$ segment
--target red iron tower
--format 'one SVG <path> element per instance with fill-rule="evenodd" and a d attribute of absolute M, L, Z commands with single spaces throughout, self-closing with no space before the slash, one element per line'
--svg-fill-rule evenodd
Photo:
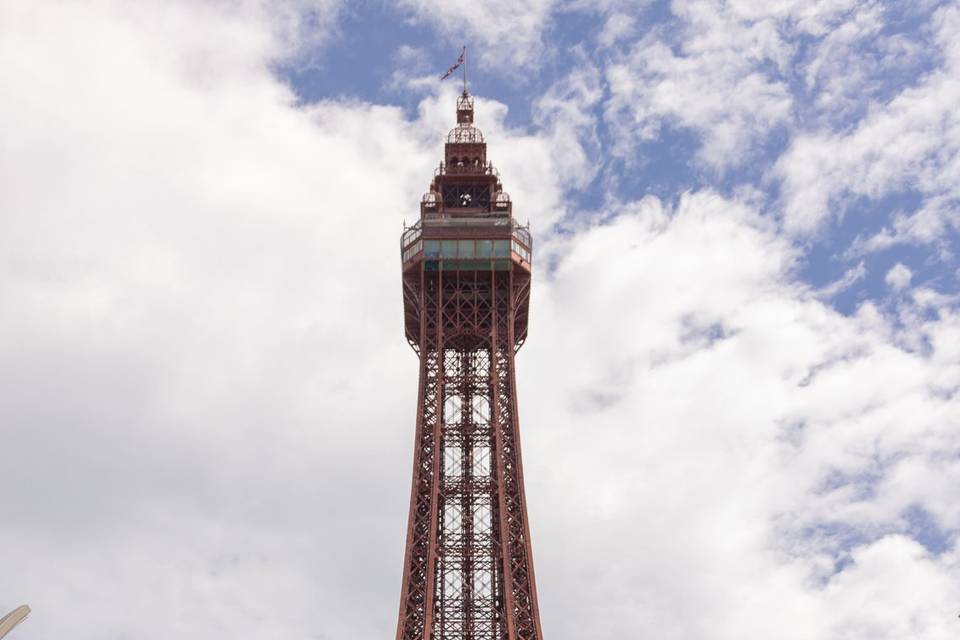
<path fill-rule="evenodd" d="M 419 388 L 412 487 L 397 640 L 542 640 L 524 490 L 518 424 L 514 356 L 526 338 L 531 274 L 531 235 L 512 218 L 512 204 L 487 156 L 483 135 L 474 125 L 474 100 L 466 91 L 457 99 L 457 125 L 447 136 L 444 158 L 422 200 L 419 222 L 405 230 L 401 238 L 402 276 L 406 338 L 420 357 Z"/>

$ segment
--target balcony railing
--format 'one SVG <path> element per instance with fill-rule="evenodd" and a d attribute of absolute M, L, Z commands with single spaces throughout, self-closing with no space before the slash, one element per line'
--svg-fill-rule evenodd
<path fill-rule="evenodd" d="M 447 259 L 468 260 L 507 259 L 511 257 L 511 252 L 529 265 L 532 258 L 532 238 L 528 226 L 519 226 L 510 218 L 460 218 L 419 219 L 413 226 L 404 229 L 401 238 L 402 261 L 406 263 L 422 252 L 425 259 Z M 423 239 L 423 228 L 479 228 L 484 227 L 512 227 L 510 238 L 478 238 Z"/>
<path fill-rule="evenodd" d="M 418 240 L 421 236 L 422 224 L 419 219 L 415 224 L 409 227 L 405 227 L 401 237 L 401 246 L 404 250 L 410 245 Z"/>
<path fill-rule="evenodd" d="M 441 161 L 438 167 L 435 171 L 435 176 L 446 175 L 491 175 L 496 176 L 499 180 L 500 174 L 498 169 L 490 162 L 476 164 L 471 161 L 462 163 L 452 164 Z"/>

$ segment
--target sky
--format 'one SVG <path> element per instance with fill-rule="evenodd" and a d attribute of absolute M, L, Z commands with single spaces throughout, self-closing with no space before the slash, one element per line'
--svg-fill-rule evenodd
<path fill-rule="evenodd" d="M 0 615 L 26 602 L 34 611 L 10 638 L 95 640 L 251 638 L 380 640 L 395 634 L 412 456 L 418 362 L 403 338 L 398 235 L 415 218 L 454 119 L 458 79 L 438 80 L 465 43 L 477 120 L 518 216 L 535 234 L 530 336 L 516 360 L 525 475 L 544 635 L 550 640 L 905 640 L 948 640 L 960 635 L 960 395 L 960 2 L 922 0 L 474 0 L 470 3 L 417 0 L 6 0 L 0 8 Z"/>

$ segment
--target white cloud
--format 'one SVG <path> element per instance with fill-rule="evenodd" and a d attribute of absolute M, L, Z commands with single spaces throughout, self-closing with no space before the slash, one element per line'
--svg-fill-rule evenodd
<path fill-rule="evenodd" d="M 945 572 L 942 565 L 933 559 L 915 542 L 902 536 L 890 536 L 853 553 L 853 566 L 830 585 L 825 594 L 832 602 L 828 637 L 861 638 L 949 638 L 955 631 L 956 620 L 953 615 L 958 594 L 956 570 Z M 908 617 L 901 616 L 905 608 L 914 614 Z M 947 559 L 948 566 L 955 563 Z"/>
<path fill-rule="evenodd" d="M 269 74 L 266 64 L 281 47 L 257 19 L 211 7 L 128 5 L 69 7 L 32 3 L 29 16 L 8 12 L 0 19 L 4 94 L 0 114 L 5 130 L 0 166 L 3 181 L 0 296 L 6 301 L 0 319 L 4 477 L 0 500 L 7 514 L 0 543 L 7 579 L 0 582 L 0 602 L 27 601 L 35 608 L 26 628 L 41 637 L 101 635 L 151 637 L 376 635 L 390 615 L 369 616 L 349 594 L 382 584 L 384 600 L 392 597 L 400 543 L 391 548 L 375 537 L 403 517 L 404 490 L 386 477 L 360 478 L 344 460 L 383 457 L 383 469 L 394 464 L 383 450 L 369 452 L 366 419 L 381 427 L 385 442 L 403 447 L 402 429 L 388 430 L 403 407 L 400 390 L 369 404 L 365 385 L 385 386 L 396 372 L 411 373 L 409 357 L 377 362 L 384 352 L 403 353 L 394 333 L 369 321 L 386 313 L 395 284 L 389 273 L 349 247 L 379 247 L 387 264 L 395 254 L 401 210 L 384 202 L 417 202 L 409 180 L 429 174 L 432 160 L 396 109 L 327 105 L 299 111 L 291 94 Z M 370 529 L 346 531 L 342 513 L 365 494 L 390 496 L 385 510 L 357 515 Z M 361 577 L 330 549 L 351 539 L 373 550 L 370 572 Z M 330 364 L 350 360 L 356 366 L 350 379 Z M 349 408 L 364 404 L 379 407 L 359 419 Z M 173 610 L 178 614 L 164 627 L 155 622 Z M 350 500 L 337 487 L 354 486 Z M 359 288 L 344 273 L 370 284 Z M 358 315 L 347 325 L 346 307 Z"/>
<path fill-rule="evenodd" d="M 957 519 L 946 498 L 958 477 L 958 405 L 952 399 L 960 380 L 952 338 L 960 328 L 948 305 L 935 303 L 943 319 L 931 323 L 916 315 L 900 338 L 871 305 L 850 318 L 837 314 L 790 280 L 795 257 L 790 245 L 747 207 L 709 194 L 692 194 L 672 209 L 651 198 L 634 204 L 609 221 L 550 248 L 560 257 L 555 273 L 537 282 L 530 340 L 520 363 L 531 490 L 531 505 L 546 628 L 562 637 L 635 637 L 654 627 L 663 638 L 903 638 L 904 622 L 883 626 L 878 620 L 912 620 L 912 638 L 946 638 L 953 632 L 953 608 L 960 589 L 953 553 L 933 557 L 909 539 L 906 511 L 920 504 L 954 544 Z M 875 593 L 902 572 L 910 585 L 878 600 Z M 926 355 L 897 346 L 908 339 L 937 345 Z"/>
<path fill-rule="evenodd" d="M 908 74 L 925 60 L 935 56 L 936 52 L 923 39 L 897 32 L 888 34 L 891 6 L 873 2 L 863 2 L 851 7 L 849 12 L 817 41 L 812 46 L 800 67 L 805 83 L 805 89 L 812 99 L 801 120 L 806 128 L 810 128 L 814 123 L 827 129 L 838 130 L 848 129 L 852 118 L 861 118 L 873 102 L 882 101 L 893 77 L 898 74 Z M 921 13 L 924 8 L 918 4 L 910 8 Z"/>
<path fill-rule="evenodd" d="M 847 270 L 840 279 L 832 282 L 820 289 L 817 293 L 818 297 L 822 299 L 827 300 L 848 289 L 855 284 L 861 281 L 866 277 L 867 271 L 864 262 L 860 261 L 856 266 Z"/>
<path fill-rule="evenodd" d="M 406 45 L 401 45 L 394 54 L 394 63 L 396 67 L 386 85 L 391 91 L 408 92 L 418 95 L 435 90 L 437 82 L 437 78 L 428 60 L 428 54 L 425 48 Z"/>
<path fill-rule="evenodd" d="M 916 191 L 925 201 L 914 214 L 896 219 L 894 231 L 887 229 L 866 244 L 866 248 L 888 246 L 894 242 L 930 242 L 941 237 L 947 229 L 957 228 L 960 218 L 955 203 L 960 196 L 956 189 L 960 167 L 960 125 L 952 106 L 960 97 L 960 83 L 957 79 L 957 70 L 960 66 L 960 48 L 955 37 L 960 23 L 960 9 L 948 6 L 935 14 L 936 38 L 945 59 L 944 65 L 921 78 L 917 85 L 904 90 L 887 104 L 878 104 L 849 132 L 813 132 L 797 136 L 788 151 L 778 162 L 774 173 L 783 180 L 785 226 L 793 233 L 808 233 L 816 230 L 832 215 L 839 215 L 844 209 L 844 199 L 860 197 L 878 199 L 893 192 Z"/>
<path fill-rule="evenodd" d="M 598 38 L 598 42 L 600 46 L 606 48 L 614 46 L 623 39 L 633 33 L 636 27 L 636 22 L 634 17 L 626 13 L 614 12 L 606 20 Z"/>
<path fill-rule="evenodd" d="M 475 0 L 471 2 L 436 3 L 425 0 L 401 0 L 400 5 L 409 10 L 416 21 L 431 24 L 451 43 L 451 62 L 454 60 L 461 44 L 468 44 L 468 57 L 490 66 L 499 66 L 502 73 L 515 73 L 519 75 L 539 66 L 544 47 L 543 33 L 548 24 L 556 0 Z"/>
<path fill-rule="evenodd" d="M 742 165 L 774 129 L 792 124 L 793 97 L 787 83 L 788 64 L 796 53 L 798 35 L 821 36 L 843 18 L 855 1 L 789 2 L 720 2 L 716 0 L 689 0 L 671 3 L 677 29 L 660 28 L 649 33 L 633 46 L 628 57 L 613 62 L 605 72 L 612 93 L 605 112 L 617 138 L 616 148 L 625 155 L 640 140 L 657 139 L 665 125 L 693 129 L 703 142 L 698 157 L 706 165 L 718 170 Z"/>
<path fill-rule="evenodd" d="M 887 273 L 885 277 L 885 282 L 893 289 L 899 291 L 909 286 L 912 278 L 912 273 L 910 269 L 901 263 L 896 263 Z"/>
<path fill-rule="evenodd" d="M 403 215 L 412 220 L 451 121 L 454 87 L 424 100 L 412 121 L 397 108 L 333 101 L 303 108 L 267 68 L 287 48 L 264 16 L 221 5 L 109 4 L 72 7 L 36 3 L 0 14 L 0 182 L 0 300 L 0 439 L 4 446 L 0 564 L 13 579 L 0 581 L 0 604 L 30 602 L 35 612 L 22 629 L 40 637 L 208 638 L 225 636 L 371 639 L 393 634 L 407 503 L 416 365 L 401 336 L 397 240 Z M 548 232 L 563 213 L 562 181 L 589 153 L 595 84 L 574 74 L 540 101 L 545 134 L 523 134 L 504 126 L 505 105 L 478 98 L 478 118 L 521 217 L 530 215 L 539 236 L 531 336 L 518 361 L 528 488 L 545 628 L 556 639 L 635 637 L 655 627 L 662 638 L 944 638 L 952 635 L 959 580 L 956 559 L 960 353 L 960 319 L 944 297 L 914 287 L 898 303 L 896 319 L 867 304 L 851 317 L 838 315 L 792 278 L 798 250 L 751 206 L 706 192 L 684 195 L 674 206 L 649 198 L 604 212 L 603 223 Z M 919 507 L 943 531 L 948 551 L 937 556 L 919 547 L 906 514 Z M 860 535 L 845 544 L 838 531 Z"/>
<path fill-rule="evenodd" d="M 271 27 L 271 42 L 275 45 L 279 45 L 286 56 L 294 56 L 305 53 L 326 43 L 332 35 L 338 31 L 337 19 L 343 4 L 343 0 L 244 0 L 236 5 L 245 10 L 247 18 Z"/>
<path fill-rule="evenodd" d="M 550 137 L 552 154 L 551 165 L 559 172 L 558 177 L 565 188 L 584 188 L 593 180 L 601 166 L 601 145 L 597 132 L 597 120 L 593 110 L 601 101 L 603 93 L 596 67 L 583 60 L 581 65 L 577 66 L 566 76 L 551 86 L 545 94 L 536 100 L 534 110 L 535 121 L 539 129 Z"/>
<path fill-rule="evenodd" d="M 628 59 L 607 69 L 606 79 L 610 86 L 611 98 L 607 105 L 606 118 L 614 129 L 614 149 L 620 154 L 628 154 L 637 140 L 657 140 L 665 124 L 693 128 L 704 137 L 699 157 L 708 165 L 717 168 L 740 165 L 744 160 L 749 147 L 774 127 L 785 122 L 789 114 L 791 99 L 785 87 L 752 70 L 752 66 L 739 47 L 741 35 L 732 33 L 724 51 L 677 55 L 667 43 L 648 36 L 633 48 Z"/>

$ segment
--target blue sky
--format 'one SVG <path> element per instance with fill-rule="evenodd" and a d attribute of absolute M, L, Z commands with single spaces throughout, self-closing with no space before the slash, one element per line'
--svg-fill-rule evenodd
<path fill-rule="evenodd" d="M 674 200 L 683 191 L 710 188 L 729 195 L 746 186 L 759 189 L 765 201 L 765 216 L 780 216 L 780 182 L 769 173 L 796 137 L 824 132 L 845 133 L 907 89 L 921 86 L 931 73 L 944 69 L 944 53 L 933 41 L 933 15 L 949 3 L 854 3 L 826 16 L 823 32 L 809 33 L 796 26 L 796 16 L 785 15 L 775 23 L 786 50 L 779 64 L 766 57 L 751 61 L 750 69 L 783 87 L 790 101 L 788 117 L 758 133 L 742 161 L 733 166 L 706 166 L 698 156 L 703 132 L 668 114 L 658 118 L 656 134 L 633 146 L 626 156 L 609 152 L 617 133 L 604 116 L 612 94 L 603 72 L 624 59 L 639 38 L 656 38 L 681 58 L 690 27 L 666 2 L 637 3 L 607 10 L 590 5 L 556 6 L 543 20 L 534 45 L 522 53 L 522 65 L 484 50 L 504 46 L 494 38 L 477 37 L 471 17 L 456 16 L 435 27 L 427 9 L 420 14 L 405 6 L 368 2 L 342 8 L 335 36 L 322 45 L 279 67 L 303 102 L 346 98 L 401 105 L 412 117 L 422 94 L 398 85 L 394 76 L 415 78 L 442 70 L 456 57 L 459 42 L 470 43 L 471 90 L 508 105 L 507 126 L 534 133 L 538 128 L 537 99 L 585 64 L 592 65 L 603 96 L 588 108 L 597 142 L 590 149 L 590 161 L 599 171 L 593 180 L 564 193 L 574 210 L 595 208 L 606 199 L 635 199 L 647 194 Z M 934 240 L 902 242 L 864 254 L 851 252 L 852 244 L 893 226 L 896 216 L 909 216 L 922 207 L 926 198 L 906 180 L 876 197 L 838 194 L 830 203 L 831 215 L 815 232 L 794 239 L 804 254 L 796 274 L 815 288 L 825 287 L 862 263 L 864 275 L 828 299 L 837 309 L 850 314 L 865 300 L 883 301 L 890 293 L 883 276 L 898 262 L 912 272 L 912 281 L 948 294 L 957 291 L 956 226 L 950 226 Z M 830 33 L 849 26 L 869 13 L 871 23 L 841 51 L 853 73 L 805 80 L 812 66 L 822 63 Z M 606 48 L 598 42 L 606 24 L 620 17 L 630 19 L 629 35 Z M 843 91 L 841 108 L 822 108 L 821 102 L 831 83 Z M 416 50 L 405 57 L 398 52 L 404 47 Z"/>
<path fill-rule="evenodd" d="M 458 80 L 438 81 L 466 43 L 478 120 L 519 219 L 529 220 L 535 237 L 530 336 L 517 358 L 524 466 L 544 631 L 551 640 L 644 638 L 702 640 L 939 640 L 956 637 L 960 538 L 960 325 L 958 243 L 960 223 L 960 4 L 850 0 L 515 0 L 351 2 L 340 0 L 94 0 L 72 3 L 36 0 L 0 4 L 0 458 L 0 611 L 28 602 L 34 612 L 18 633 L 40 638 L 385 638 L 394 634 L 409 491 L 418 362 L 403 339 L 398 242 L 403 223 L 414 220 L 453 121 Z"/>

